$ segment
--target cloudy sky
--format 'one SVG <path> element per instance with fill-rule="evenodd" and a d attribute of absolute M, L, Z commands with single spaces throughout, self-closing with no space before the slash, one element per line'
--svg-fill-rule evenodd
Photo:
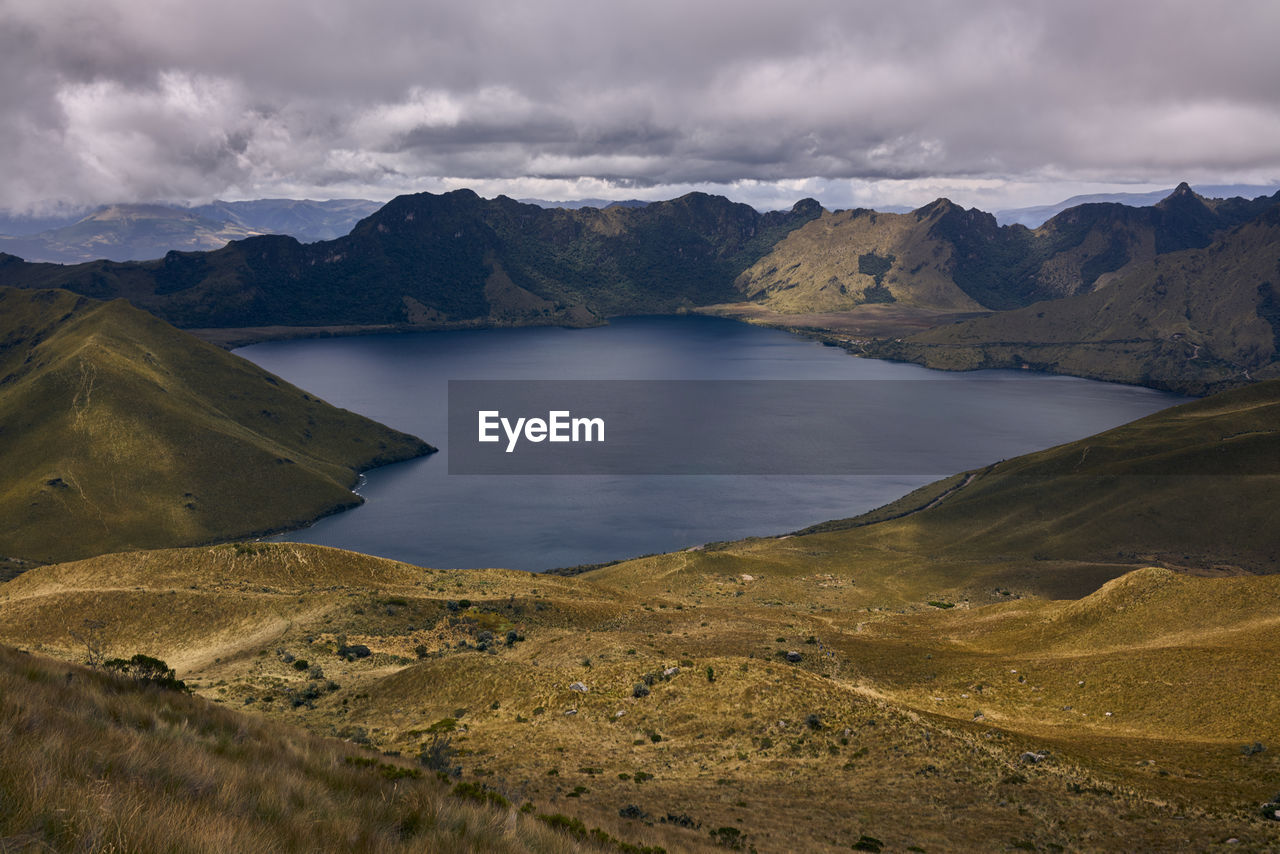
<path fill-rule="evenodd" d="M 365 0 L 359 3 L 334 0 L 0 0 L 0 149 L 5 153 L 0 208 L 12 211 L 123 201 L 280 197 L 387 199 L 400 193 L 471 187 L 484 196 L 665 199 L 696 188 L 771 208 L 811 194 L 831 207 L 923 204 L 940 195 L 984 209 L 1052 202 L 1081 191 L 1156 189 L 1177 183 L 1271 183 L 1280 179 L 1280 5 L 1272 0 L 1229 2 L 887 2 L 722 0 Z"/>

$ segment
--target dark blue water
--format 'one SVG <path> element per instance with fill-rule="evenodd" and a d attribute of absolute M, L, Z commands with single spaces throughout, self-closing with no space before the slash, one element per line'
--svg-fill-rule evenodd
<path fill-rule="evenodd" d="M 371 471 L 359 488 L 366 504 L 278 538 L 341 547 L 431 567 L 504 567 L 534 570 L 604 561 L 754 535 L 772 535 L 870 510 L 939 477 L 1096 433 L 1185 400 L 1148 389 L 1019 371 L 938 372 L 911 365 L 862 359 L 783 332 L 706 317 L 628 318 L 594 329 L 535 328 L 371 336 L 263 343 L 239 349 L 237 353 L 327 401 L 414 434 L 441 448 L 440 454 Z M 918 430 L 902 430 L 903 441 L 929 450 L 936 472 L 869 476 L 599 475 L 448 475 L 447 470 L 447 382 L 452 379 L 830 379 L 893 382 L 921 392 L 895 395 L 903 407 L 884 423 L 935 424 L 934 434 L 922 439 Z"/>

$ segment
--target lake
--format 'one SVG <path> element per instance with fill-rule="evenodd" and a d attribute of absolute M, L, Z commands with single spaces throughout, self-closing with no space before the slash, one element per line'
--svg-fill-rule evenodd
<path fill-rule="evenodd" d="M 778 534 L 873 509 L 937 478 L 1100 432 L 1186 400 L 1150 389 L 1021 371 L 938 372 L 912 365 L 857 358 L 788 333 L 717 318 L 683 316 L 617 319 L 607 326 L 587 329 L 531 328 L 380 335 L 270 342 L 242 347 L 235 352 L 322 399 L 420 437 L 441 449 L 439 454 L 370 471 L 356 488 L 367 503 L 274 539 L 330 545 L 433 567 L 503 567 L 536 571 L 687 548 L 708 542 Z M 448 407 L 450 380 L 753 380 L 843 380 L 895 391 L 876 403 L 895 410 L 877 415 L 880 441 L 897 442 L 899 447 L 875 451 L 878 459 L 893 460 L 875 474 L 449 474 Z M 816 390 L 806 406 L 818 410 L 828 404 Z M 805 394 L 822 383 L 796 384 Z"/>

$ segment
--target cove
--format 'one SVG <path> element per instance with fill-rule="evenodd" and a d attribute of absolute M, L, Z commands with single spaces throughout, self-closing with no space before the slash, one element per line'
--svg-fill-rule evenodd
<path fill-rule="evenodd" d="M 717 318 L 681 316 L 616 319 L 607 326 L 586 329 L 528 328 L 378 335 L 269 342 L 239 348 L 236 353 L 328 402 L 414 434 L 442 449 L 435 455 L 370 471 L 357 488 L 367 503 L 274 539 L 340 547 L 435 568 L 500 567 L 537 571 L 687 548 L 709 542 L 778 534 L 871 510 L 937 478 L 1100 432 L 1186 400 L 1179 396 L 1144 388 L 1021 371 L 938 372 L 912 365 L 857 358 L 789 333 Z M 903 430 L 904 455 L 927 449 L 931 471 L 869 475 L 455 475 L 448 474 L 447 409 L 449 380 L 873 380 L 900 384 L 895 419 L 937 425 L 928 436 Z M 948 428 L 957 423 L 981 424 L 977 439 Z"/>

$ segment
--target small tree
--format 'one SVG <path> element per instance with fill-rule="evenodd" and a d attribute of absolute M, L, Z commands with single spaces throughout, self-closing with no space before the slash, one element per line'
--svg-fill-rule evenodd
<path fill-rule="evenodd" d="M 75 640 L 86 648 L 86 662 L 92 669 L 97 669 L 103 664 L 105 652 L 105 642 L 101 633 L 107 624 L 100 620 L 85 619 L 80 630 L 68 630 L 69 635 Z"/>

